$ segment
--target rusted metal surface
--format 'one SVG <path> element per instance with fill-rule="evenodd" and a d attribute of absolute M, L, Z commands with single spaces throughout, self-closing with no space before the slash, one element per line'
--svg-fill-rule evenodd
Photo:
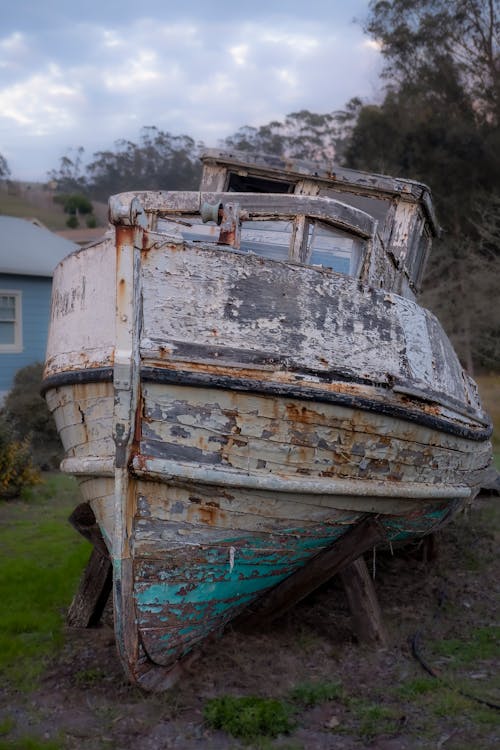
<path fill-rule="evenodd" d="M 223 245 L 229 245 L 236 249 L 240 249 L 241 233 L 240 204 L 233 202 L 227 202 L 222 205 L 222 215 L 220 225 L 220 232 L 218 244 Z"/>
<path fill-rule="evenodd" d="M 122 662 L 130 678 L 146 689 L 165 689 L 177 675 L 177 666 L 208 634 L 217 632 L 255 600 L 335 542 L 367 514 L 376 514 L 388 540 L 396 541 L 426 535 L 446 522 L 475 495 L 490 457 L 489 422 L 438 321 L 413 301 L 419 273 L 410 245 L 424 257 L 427 238 L 436 231 L 425 187 L 408 181 L 347 173 L 306 175 L 300 166 L 277 164 L 267 169 L 296 180 L 298 195 L 221 193 L 228 164 L 210 161 L 205 192 L 126 193 L 109 201 L 114 232 L 97 245 L 69 256 L 56 271 L 44 387 L 67 453 L 62 469 L 76 474 L 85 500 L 91 504 L 113 562 L 117 639 Z M 346 252 L 359 253 L 343 272 L 310 265 L 317 230 L 322 253 L 332 236 Z M 381 224 L 357 206 L 317 194 L 334 184 L 335 191 L 380 201 Z M 240 220 L 275 223 L 257 238 L 266 249 L 260 255 L 248 249 Z M 212 228 L 203 226 L 200 209 L 205 200 L 222 207 Z M 275 239 L 281 254 L 273 256 Z"/>

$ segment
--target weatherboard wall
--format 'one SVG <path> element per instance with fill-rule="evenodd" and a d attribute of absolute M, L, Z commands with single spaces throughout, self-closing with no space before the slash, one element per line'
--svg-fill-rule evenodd
<path fill-rule="evenodd" d="M 0 274 L 0 289 L 6 291 L 21 291 L 22 329 L 21 352 L 0 352 L 0 399 L 12 388 L 15 374 L 19 369 L 27 365 L 44 361 L 47 341 L 52 281 L 49 277 Z"/>

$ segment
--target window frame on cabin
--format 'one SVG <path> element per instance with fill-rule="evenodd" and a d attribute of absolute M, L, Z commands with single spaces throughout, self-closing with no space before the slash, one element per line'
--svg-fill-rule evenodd
<path fill-rule="evenodd" d="M 0 339 L 0 354 L 15 353 L 21 353 L 23 349 L 22 310 L 22 291 L 11 289 L 0 289 L 0 299 L 6 297 L 14 299 L 14 310 L 13 319 L 4 318 L 5 313 L 2 312 L 2 307 L 0 304 L 0 326 L 11 323 L 13 332 L 13 342 L 3 343 Z"/>
<path fill-rule="evenodd" d="M 432 236 L 430 228 L 426 218 L 420 210 L 417 210 L 412 225 L 410 232 L 410 237 L 402 263 L 402 269 L 407 278 L 412 289 L 416 292 L 420 291 L 423 276 L 432 241 Z"/>
<path fill-rule="evenodd" d="M 274 258 L 283 262 L 297 262 L 312 268 L 318 268 L 327 269 L 335 273 L 351 278 L 359 278 L 366 254 L 367 244 L 367 239 L 351 230 L 339 226 L 334 222 L 299 214 L 292 218 L 277 217 L 276 222 L 286 222 L 291 224 L 290 239 L 288 245 L 287 258 Z M 349 272 L 337 270 L 331 265 L 313 263 L 313 254 L 318 249 L 313 247 L 318 231 L 331 231 L 333 236 L 336 232 L 340 240 L 350 239 L 353 243 L 352 253 L 349 257 Z M 262 254 L 253 248 L 248 251 L 272 260 L 270 256 Z M 242 227 L 243 233 L 244 224 L 251 222 L 243 222 Z M 242 246 L 242 250 L 247 250 Z"/>
<path fill-rule="evenodd" d="M 163 232 L 189 242 L 231 246 L 240 252 L 250 252 L 277 262 L 298 263 L 312 268 L 329 270 L 333 273 L 351 278 L 361 278 L 367 255 L 370 251 L 370 239 L 373 239 L 377 224 L 373 217 L 357 208 L 324 196 L 274 194 L 230 193 L 188 193 L 188 200 L 176 201 L 177 193 L 168 194 L 169 199 L 164 206 L 153 205 L 157 216 L 154 231 Z M 313 263 L 315 226 L 326 227 L 343 242 L 348 236 L 354 244 L 349 264 L 349 271 L 336 269 L 331 263 Z M 236 246 L 230 241 L 220 243 L 219 214 L 221 203 L 234 195 L 240 210 L 240 241 Z M 279 258 L 273 253 L 259 252 L 259 241 L 257 227 L 269 222 L 290 225 L 290 234 L 286 243 L 278 242 L 282 249 Z M 250 230 L 249 244 L 255 247 L 245 247 L 245 230 Z M 346 253 L 339 247 L 339 258 Z M 283 236 L 282 227 L 277 227 L 277 231 Z M 336 252 L 332 245 L 332 258 Z M 227 235 L 228 240 L 232 233 L 232 229 Z M 213 212 L 217 207 L 217 217 Z M 275 243 L 268 242 L 268 247 Z"/>

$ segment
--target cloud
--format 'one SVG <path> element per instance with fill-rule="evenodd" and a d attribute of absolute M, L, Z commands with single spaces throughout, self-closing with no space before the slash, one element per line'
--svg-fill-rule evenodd
<path fill-rule="evenodd" d="M 160 81 L 162 78 L 162 73 L 159 67 L 157 56 L 155 53 L 146 49 L 137 50 L 133 58 L 125 59 L 122 64 L 110 70 L 104 72 L 103 79 L 106 87 L 112 92 L 133 93 L 137 88 L 144 84 L 148 84 Z"/>
<path fill-rule="evenodd" d="M 302 108 L 321 113 L 338 109 L 352 96 L 371 94 L 370 71 L 375 70 L 379 54 L 377 46 L 366 42 L 359 27 L 333 28 L 320 17 L 285 14 L 268 17 L 264 24 L 261 18 L 204 15 L 205 5 L 198 15 L 182 16 L 182 4 L 175 17 L 163 12 L 159 18 L 117 16 L 104 22 L 57 19 L 57 26 L 47 26 L 37 31 L 13 31 L 0 40 L 0 141 L 7 157 L 24 152 L 26 137 L 36 135 L 46 146 L 38 158 L 40 164 L 58 147 L 61 156 L 66 147 L 83 145 L 89 153 L 110 147 L 117 138 L 137 139 L 142 125 L 154 125 L 174 133 L 186 133 L 211 145 L 244 125 L 260 125 Z M 55 166 L 53 161 L 44 166 L 43 172 Z M 11 165 L 13 173 L 17 169 L 14 155 Z"/>
<path fill-rule="evenodd" d="M 68 82 L 67 77 L 58 66 L 50 64 L 45 72 L 32 75 L 20 82 L 0 90 L 0 110 L 2 118 L 9 119 L 32 135 L 47 135 L 75 124 L 76 120 L 75 106 L 83 99 L 82 94 L 77 86 L 73 86 Z"/>

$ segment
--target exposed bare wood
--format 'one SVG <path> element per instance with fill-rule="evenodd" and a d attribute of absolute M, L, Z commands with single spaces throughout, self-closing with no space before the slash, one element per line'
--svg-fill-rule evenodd
<path fill-rule="evenodd" d="M 106 545 L 92 509 L 88 503 L 82 503 L 77 506 L 68 519 L 72 526 L 94 546 L 83 574 L 77 591 L 68 610 L 67 617 L 68 626 L 78 628 L 87 628 L 98 625 L 112 589 L 112 566 Z"/>
<path fill-rule="evenodd" d="M 108 551 L 103 539 L 101 531 L 97 523 L 94 512 L 88 503 L 80 503 L 71 514 L 68 519 L 69 523 L 97 549 L 102 556 L 108 556 Z"/>
<path fill-rule="evenodd" d="M 98 626 L 112 589 L 112 565 L 108 553 L 104 554 L 100 548 L 94 547 L 92 551 L 88 562 L 83 574 L 77 591 L 68 610 L 67 617 L 67 622 L 70 627 L 79 628 L 89 628 Z"/>
<path fill-rule="evenodd" d="M 248 614 L 243 615 L 235 624 L 248 631 L 260 624 L 275 620 L 355 560 L 364 552 L 383 540 L 385 535 L 383 528 L 373 518 L 365 518 L 336 541 L 333 546 L 321 552 L 306 565 L 277 586 L 259 602 L 251 607 Z"/>
<path fill-rule="evenodd" d="M 348 599 L 351 612 L 353 627 L 360 642 L 379 645 L 385 647 L 389 646 L 389 638 L 383 620 L 382 614 L 373 582 L 364 559 L 361 556 L 339 572 Z"/>

